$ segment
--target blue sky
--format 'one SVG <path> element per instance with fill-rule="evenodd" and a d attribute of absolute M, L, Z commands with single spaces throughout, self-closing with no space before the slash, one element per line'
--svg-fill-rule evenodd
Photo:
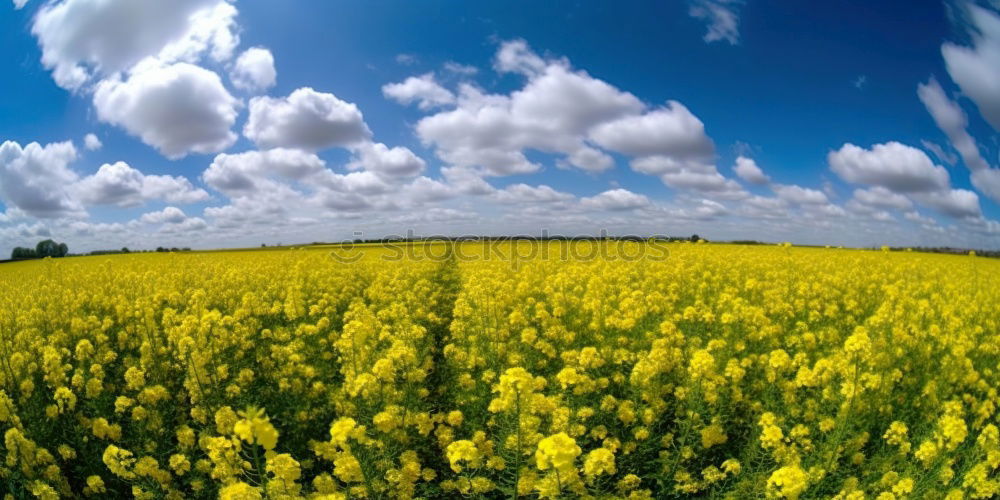
<path fill-rule="evenodd" d="M 0 12 L 0 252 L 50 236 L 77 250 L 178 245 L 200 248 L 337 240 L 355 235 L 540 233 L 697 234 L 716 239 L 753 239 L 839 245 L 953 245 L 1000 248 L 1000 86 L 1000 19 L 997 2 L 765 2 L 758 0 L 699 0 L 660 2 L 370 2 L 181 0 L 169 6 L 153 0 L 15 0 Z"/>

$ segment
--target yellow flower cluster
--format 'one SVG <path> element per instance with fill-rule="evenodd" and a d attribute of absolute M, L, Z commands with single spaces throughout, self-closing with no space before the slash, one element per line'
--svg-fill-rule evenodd
<path fill-rule="evenodd" d="M 331 258 L 329 248 L 84 257 L 0 264 L 0 498 L 221 498 L 225 499 L 536 498 L 994 498 L 1000 495 L 1000 262 L 970 255 L 762 246 L 669 243 L 667 259 L 632 259 L 662 242 L 552 242 L 410 244 L 403 260 L 383 261 L 399 253 L 380 245 L 357 246 L 362 259 L 349 264 Z M 457 259 L 448 255 L 481 255 L 492 248 L 494 259 Z"/>

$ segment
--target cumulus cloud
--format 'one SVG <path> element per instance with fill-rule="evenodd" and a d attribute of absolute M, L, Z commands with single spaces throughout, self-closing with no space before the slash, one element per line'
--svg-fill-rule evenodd
<path fill-rule="evenodd" d="M 788 207 L 788 203 L 780 198 L 754 195 L 743 200 L 739 206 L 741 215 L 754 218 L 767 219 L 773 219 L 786 218 L 789 214 Z"/>
<path fill-rule="evenodd" d="M 351 167 L 358 168 L 363 168 L 385 178 L 413 177 L 423 171 L 426 165 L 424 161 L 407 148 L 403 147 L 397 147 L 389 148 L 381 143 L 365 143 L 355 148 L 359 158 Z"/>
<path fill-rule="evenodd" d="M 228 93 L 217 74 L 189 63 L 163 65 L 151 59 L 135 67 L 125 80 L 117 76 L 102 81 L 97 85 L 93 100 L 99 120 L 120 126 L 169 158 L 179 158 L 191 153 L 212 153 L 226 149 L 236 141 L 236 134 L 230 130 L 236 119 L 239 102 Z"/>
<path fill-rule="evenodd" d="M 592 197 L 582 198 L 580 203 L 584 208 L 594 210 L 627 210 L 646 207 L 652 204 L 646 196 L 620 188 L 615 189 L 606 191 Z"/>
<path fill-rule="evenodd" d="M 167 2 L 156 0 L 113 1 L 109 0 L 64 0 L 46 3 L 35 16 L 32 28 L 42 50 L 42 64 L 52 70 L 55 82 L 66 89 L 78 89 L 96 76 L 105 76 L 127 69 L 147 57 L 154 56 L 165 62 L 187 61 L 195 62 L 206 53 L 216 61 L 228 60 L 239 41 L 236 31 L 235 18 L 238 10 L 226 0 L 178 0 Z"/>
<path fill-rule="evenodd" d="M 759 185 L 765 185 L 771 182 L 769 178 L 756 163 L 753 159 L 741 156 L 736 159 L 733 169 L 737 176 L 749 183 Z"/>
<path fill-rule="evenodd" d="M 901 194 L 895 193 L 884 187 L 878 186 L 866 189 L 855 189 L 852 200 L 865 206 L 899 210 L 903 211 L 911 209 L 913 205 L 909 198 Z"/>
<path fill-rule="evenodd" d="M 922 225 L 929 226 L 933 226 L 937 225 L 937 221 L 935 219 L 921 215 L 917 210 L 913 210 L 905 213 L 904 218 L 908 220 Z"/>
<path fill-rule="evenodd" d="M 402 185 L 399 191 L 402 196 L 407 199 L 410 205 L 420 205 L 424 203 L 441 201 L 452 198 L 455 194 L 454 188 L 440 181 L 421 175 L 408 184 Z"/>
<path fill-rule="evenodd" d="M 187 219 L 187 215 L 179 208 L 173 206 L 169 206 L 159 211 L 146 213 L 141 216 L 139 220 L 144 223 L 151 224 L 174 223 L 180 223 Z"/>
<path fill-rule="evenodd" d="M 251 99 L 249 106 L 249 117 L 243 131 L 244 135 L 262 148 L 285 147 L 316 151 L 332 147 L 347 147 L 368 141 L 372 135 L 364 121 L 362 113 L 355 104 L 346 102 L 329 93 L 318 92 L 307 86 L 296 90 L 285 98 L 257 97 Z"/>
<path fill-rule="evenodd" d="M 408 77 L 404 82 L 387 84 L 382 87 L 383 95 L 404 105 L 416 103 L 421 110 L 427 110 L 452 104 L 456 101 L 455 95 L 436 82 L 433 72 L 415 77 Z"/>
<path fill-rule="evenodd" d="M 324 170 L 312 180 L 316 185 L 339 192 L 347 192 L 366 196 L 387 194 L 399 189 L 398 186 L 389 183 L 383 178 L 371 171 L 352 172 L 345 175 L 337 174 L 330 170 Z"/>
<path fill-rule="evenodd" d="M 549 64 L 537 54 L 528 46 L 527 42 L 521 39 L 508 41 L 503 43 L 499 49 L 494 61 L 494 68 L 501 73 L 520 73 L 529 76 L 534 76 L 543 72 Z"/>
<path fill-rule="evenodd" d="M 682 214 L 695 219 L 709 220 L 729 213 L 729 210 L 722 204 L 713 200 L 705 199 L 699 199 L 690 207 L 686 207 L 682 209 Z"/>
<path fill-rule="evenodd" d="M 946 189 L 944 190 L 916 193 L 912 195 L 918 202 L 935 209 L 944 214 L 955 218 L 972 217 L 977 217 L 981 216 L 981 210 L 978 195 L 972 191 L 961 189 Z"/>
<path fill-rule="evenodd" d="M 827 198 L 826 194 L 821 191 L 794 185 L 784 185 L 778 184 L 771 187 L 772 189 L 779 198 L 793 204 L 800 205 L 824 205 L 829 203 L 829 199 Z"/>
<path fill-rule="evenodd" d="M 462 167 L 442 167 L 441 172 L 448 183 L 461 193 L 469 195 L 489 195 L 497 190 L 483 178 L 480 173 L 468 168 Z"/>
<path fill-rule="evenodd" d="M 932 78 L 929 82 L 918 86 L 918 95 L 939 128 L 945 133 L 951 144 L 958 152 L 967 168 L 972 171 L 971 178 L 974 187 L 995 201 L 1000 202 L 1000 170 L 992 168 L 981 155 L 978 145 L 967 129 L 968 125 L 968 117 L 957 103 L 949 98 L 936 80 Z"/>
<path fill-rule="evenodd" d="M 144 214 L 137 220 L 142 223 L 153 225 L 160 225 L 159 233 L 181 233 L 206 229 L 208 226 L 206 221 L 199 217 L 191 217 L 186 214 L 179 208 L 172 206 L 168 206 L 161 210 Z"/>
<path fill-rule="evenodd" d="M 237 59 L 230 74 L 230 78 L 236 88 L 252 92 L 259 92 L 273 87 L 276 83 L 277 74 L 274 65 L 274 58 L 270 50 L 262 47 L 252 47 L 243 52 Z"/>
<path fill-rule="evenodd" d="M 67 167 L 78 157 L 77 151 L 71 142 L 52 143 L 43 147 L 34 141 L 22 148 L 17 142 L 7 141 L 0 145 L 0 197 L 8 210 L 13 207 L 32 217 L 43 218 L 53 218 L 85 215 L 83 208 L 68 192 L 67 187 L 76 181 L 79 176 Z"/>
<path fill-rule="evenodd" d="M 660 178 L 666 185 L 676 189 L 698 191 L 704 194 L 711 194 L 724 199 L 737 199 L 745 197 L 746 193 L 735 180 L 726 178 L 716 171 L 714 165 L 706 171 L 695 171 L 684 169 L 674 172 L 663 173 Z"/>
<path fill-rule="evenodd" d="M 847 182 L 885 187 L 895 192 L 905 193 L 946 189 L 949 184 L 949 173 L 942 167 L 934 164 L 928 156 L 921 150 L 892 141 L 884 144 L 876 144 L 870 149 L 865 149 L 849 143 L 844 145 L 837 151 L 831 151 L 828 155 L 828 160 L 831 170 Z"/>
<path fill-rule="evenodd" d="M 426 145 L 434 148 L 436 155 L 451 167 L 477 171 L 489 177 L 531 173 L 539 170 L 541 165 L 529 159 L 526 153 L 534 151 L 556 155 L 556 167 L 572 166 L 590 172 L 600 172 L 612 168 L 615 163 L 608 151 L 629 156 L 633 170 L 660 177 L 666 185 L 680 189 L 692 189 L 717 197 L 733 199 L 746 196 L 739 184 L 719 173 L 715 165 L 715 147 L 702 122 L 683 103 L 668 101 L 663 107 L 649 108 L 636 97 L 582 71 L 573 69 L 567 59 L 547 59 L 537 55 L 522 39 L 502 43 L 494 59 L 494 68 L 501 73 L 515 73 L 525 77 L 525 86 L 508 94 L 489 94 L 470 84 L 459 84 L 453 109 L 438 112 L 420 120 L 416 127 L 417 134 Z M 415 77 L 407 87 L 391 87 L 404 102 L 418 98 L 402 91 L 419 88 Z M 447 89 L 435 89 L 443 98 Z M 431 83 L 425 75 L 420 85 Z"/>
<path fill-rule="evenodd" d="M 963 5 L 968 23 L 966 27 L 972 42 L 971 47 L 950 43 L 943 44 L 941 50 L 949 75 L 960 87 L 963 93 L 975 102 L 981 114 L 996 130 L 1000 131 L 1000 14 L 971 2 L 964 2 Z"/>
<path fill-rule="evenodd" d="M 739 17 L 738 8 L 743 4 L 743 0 L 692 0 L 689 9 L 689 15 L 706 23 L 707 31 L 704 37 L 705 42 L 725 41 L 733 45 L 739 44 Z"/>
<path fill-rule="evenodd" d="M 516 183 L 508 186 L 496 192 L 495 195 L 496 200 L 502 203 L 510 203 L 514 204 L 527 203 L 541 203 L 564 202 L 574 199 L 572 194 L 558 191 L 546 185 L 531 186 L 523 183 Z"/>
<path fill-rule="evenodd" d="M 273 185 L 268 180 L 276 177 L 294 180 L 301 180 L 325 170 L 325 163 L 314 154 L 292 149 L 278 148 L 264 151 L 252 151 L 236 154 L 219 154 L 201 176 L 204 182 L 214 189 L 232 197 L 256 193 Z"/>
<path fill-rule="evenodd" d="M 208 193 L 194 185 L 184 177 L 164 175 L 146 175 L 123 162 L 102 165 L 95 173 L 82 178 L 68 166 L 79 157 L 71 141 L 43 146 L 33 142 L 22 148 L 16 143 L 9 141 L 0 146 L 0 198 L 8 208 L 32 217 L 43 218 L 81 217 L 87 215 L 84 206 L 98 205 L 135 206 L 151 200 L 162 200 L 172 203 L 188 204 L 208 200 Z"/>
<path fill-rule="evenodd" d="M 220 227 L 237 227 L 248 224 L 258 225 L 279 224 L 304 213 L 326 218 L 331 214 L 359 213 L 363 211 L 382 211 L 419 207 L 453 197 L 458 191 L 452 186 L 426 177 L 415 177 L 423 168 L 423 162 L 405 148 L 389 148 L 381 143 L 363 144 L 354 150 L 359 157 L 349 167 L 363 170 L 342 174 L 332 171 L 316 154 L 296 149 L 279 148 L 235 154 L 219 154 L 202 175 L 203 182 L 230 198 L 227 206 L 206 208 L 205 214 Z"/>
<path fill-rule="evenodd" d="M 84 138 L 84 146 L 87 150 L 92 151 L 100 150 L 103 145 L 99 138 L 93 133 L 87 133 Z"/>
<path fill-rule="evenodd" d="M 210 196 L 202 189 L 194 187 L 188 179 L 180 176 L 158 175 L 145 175 L 122 161 L 111 164 L 103 164 L 95 174 L 80 179 L 72 188 L 78 199 L 86 205 L 116 205 L 121 207 L 136 206 L 150 200 L 163 200 L 173 203 L 188 204 L 207 200 Z"/>
<path fill-rule="evenodd" d="M 951 189 L 948 173 L 944 168 L 934 164 L 923 151 L 895 142 L 875 145 L 870 149 L 860 148 L 851 144 L 845 144 L 840 150 L 829 152 L 828 159 L 831 169 L 844 180 L 853 183 L 884 188 L 893 193 L 905 195 L 914 201 L 955 218 L 979 217 L 981 211 L 976 193 L 962 189 Z"/>
<path fill-rule="evenodd" d="M 482 169 L 489 175 L 509 175 L 537 171 L 541 166 L 527 159 L 525 151 L 532 150 L 561 155 L 560 162 L 589 171 L 603 171 L 615 164 L 612 158 L 589 144 L 586 135 L 588 130 L 598 124 L 642 111 L 645 107 L 637 98 L 583 72 L 571 69 L 565 60 L 546 61 L 530 50 L 522 40 L 501 44 L 494 65 L 500 71 L 520 73 L 528 78 L 524 87 L 507 95 L 488 94 L 469 84 L 460 84 L 455 108 L 422 118 L 416 126 L 417 134 L 425 144 L 434 147 L 437 156 L 452 166 Z"/>
<path fill-rule="evenodd" d="M 627 116 L 598 125 L 591 130 L 590 135 L 594 142 L 602 147 L 635 157 L 662 157 L 681 165 L 692 163 L 700 166 L 713 161 L 715 153 L 714 144 L 705 133 L 704 124 L 681 103 L 674 101 L 669 101 L 666 107 L 653 110 L 640 115 Z"/>

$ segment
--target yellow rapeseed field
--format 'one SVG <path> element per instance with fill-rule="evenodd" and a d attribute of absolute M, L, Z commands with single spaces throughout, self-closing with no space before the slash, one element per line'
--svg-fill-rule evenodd
<path fill-rule="evenodd" d="M 81 257 L 0 265 L 0 498 L 25 498 L 501 498 L 992 498 L 1000 493 L 1000 439 L 997 410 L 1000 375 L 1000 261 L 968 256 L 771 246 L 588 242 L 566 254 L 571 242 L 448 245 L 354 248 L 356 262 L 331 257 L 339 248 Z"/>

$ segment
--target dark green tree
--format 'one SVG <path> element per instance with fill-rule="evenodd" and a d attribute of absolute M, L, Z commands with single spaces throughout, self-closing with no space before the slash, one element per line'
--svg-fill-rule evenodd
<path fill-rule="evenodd" d="M 35 251 L 39 258 L 50 257 L 56 257 L 58 252 L 58 244 L 51 239 L 47 239 L 41 241 L 37 243 Z"/>
<path fill-rule="evenodd" d="M 15 260 L 24 259 L 29 259 L 36 258 L 37 255 L 34 249 L 22 247 L 16 247 L 12 250 L 11 259 Z"/>

